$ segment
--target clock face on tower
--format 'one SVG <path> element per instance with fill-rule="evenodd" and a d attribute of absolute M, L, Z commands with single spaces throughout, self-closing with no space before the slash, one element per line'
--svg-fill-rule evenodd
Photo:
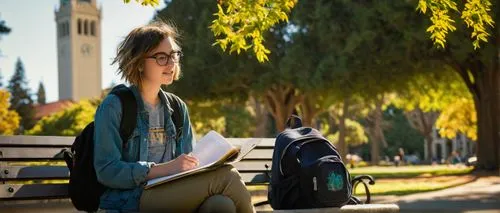
<path fill-rule="evenodd" d="M 92 46 L 89 44 L 85 43 L 81 45 L 81 49 L 80 49 L 83 56 L 90 56 L 92 51 Z"/>

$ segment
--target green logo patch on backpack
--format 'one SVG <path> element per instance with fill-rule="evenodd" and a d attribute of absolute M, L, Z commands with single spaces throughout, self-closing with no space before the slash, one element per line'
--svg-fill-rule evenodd
<path fill-rule="evenodd" d="M 331 191 L 338 191 L 342 189 L 343 189 L 344 183 L 342 176 L 339 174 L 334 173 L 336 172 L 331 172 L 328 176 L 327 181 L 328 179 L 328 190 Z"/>

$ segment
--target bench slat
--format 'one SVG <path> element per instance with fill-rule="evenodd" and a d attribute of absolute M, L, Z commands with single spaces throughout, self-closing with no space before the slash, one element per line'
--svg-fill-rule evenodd
<path fill-rule="evenodd" d="M 0 184 L 0 200 L 5 199 L 34 199 L 41 198 L 45 199 L 52 198 L 64 198 L 68 197 L 68 184 Z"/>
<path fill-rule="evenodd" d="M 30 199 L 45 198 L 43 199 L 52 198 L 59 198 L 68 197 L 68 192 L 67 190 L 68 184 L 8 184 L 0 184 L 0 199 Z M 243 172 L 239 174 L 241 174 L 242 180 L 248 185 L 262 185 L 268 182 L 268 178 L 265 174 L 252 172 L 250 173 Z"/>
<path fill-rule="evenodd" d="M 65 166 L 8 166 L 6 167 L 2 167 L 0 173 L 0 180 L 27 179 L 69 179 L 69 169 Z"/>
<path fill-rule="evenodd" d="M 37 146 L 71 146 L 75 138 L 76 137 L 58 136 L 21 136 L 18 135 L 14 136 L 0 136 L 0 147 L 5 146 L 30 146 L 28 145 Z"/>
<path fill-rule="evenodd" d="M 61 160 L 63 156 L 55 156 L 60 152 L 62 148 L 51 148 L 17 147 L 0 147 L 0 161 L 13 160 L 27 161 L 38 160 Z"/>
<path fill-rule="evenodd" d="M 245 156 L 244 159 L 249 160 L 272 160 L 273 150 L 271 149 L 254 149 L 248 153 L 249 154 Z"/>
<path fill-rule="evenodd" d="M 0 171 L 0 180 L 4 181 L 13 180 L 22 180 L 51 179 L 69 179 L 69 172 L 67 166 L 8 166 L 6 167 L 2 167 Z M 263 165 L 268 161 L 248 162 L 242 161 L 234 165 L 240 173 L 246 173 L 246 179 L 243 179 L 247 182 L 251 182 L 254 176 L 262 174 L 266 171 Z"/>
<path fill-rule="evenodd" d="M 239 171 L 256 171 L 265 172 L 266 170 L 265 165 L 268 164 L 269 166 L 269 170 L 271 170 L 272 162 L 271 160 L 254 160 L 256 161 L 251 160 L 247 160 L 243 159 L 242 161 L 235 163 L 232 165 Z"/>
<path fill-rule="evenodd" d="M 7 174 L 4 173 L 5 169 L 3 167 L 0 181 L 19 180 L 35 180 L 58 179 L 69 179 L 69 175 L 67 167 L 62 166 L 55 166 L 53 167 L 47 166 L 31 167 L 15 166 L 8 167 L 9 173 Z M 259 184 L 268 181 L 265 175 L 264 171 L 249 171 L 241 170 L 240 173 L 242 178 L 246 183 L 251 184 Z"/>

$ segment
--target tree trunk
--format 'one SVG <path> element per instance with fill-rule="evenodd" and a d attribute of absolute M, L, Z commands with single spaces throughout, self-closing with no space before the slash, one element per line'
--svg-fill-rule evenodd
<path fill-rule="evenodd" d="M 424 134 L 425 141 L 427 148 L 427 155 L 424 156 L 424 158 L 425 162 L 432 163 L 432 142 L 433 140 L 431 134 L 426 134 L 425 136 Z"/>
<path fill-rule="evenodd" d="M 265 103 L 268 110 L 271 114 L 275 120 L 276 124 L 276 129 L 280 132 L 284 130 L 286 122 L 293 112 L 296 105 L 301 101 L 302 97 L 294 87 L 288 86 L 282 86 L 274 85 L 266 91 L 265 98 Z"/>
<path fill-rule="evenodd" d="M 380 160 L 380 143 L 384 140 L 382 125 L 382 108 L 383 98 L 379 99 L 381 100 L 376 100 L 375 106 L 374 117 L 373 136 L 371 151 L 372 158 L 371 159 L 372 165 L 378 165 L 378 164 Z"/>
<path fill-rule="evenodd" d="M 497 159 L 496 168 L 499 172 L 500 176 L 500 4 L 496 3 L 496 11 L 493 12 L 495 17 L 495 27 L 492 34 L 493 37 L 492 42 L 496 48 L 492 58 L 493 64 L 493 71 L 494 73 L 492 77 L 493 83 L 493 88 L 494 88 L 493 92 L 495 99 L 493 103 L 493 116 L 495 116 L 496 121 L 496 125 L 493 132 L 496 136 L 496 140 L 492 143 L 495 143 L 497 147 L 496 154 Z"/>
<path fill-rule="evenodd" d="M 254 110 L 255 114 L 255 127 L 256 127 L 253 134 L 253 137 L 260 138 L 264 138 L 266 137 L 268 132 L 267 131 L 268 118 L 267 113 L 268 113 L 264 105 L 254 97 L 250 96 L 249 100 L 250 104 Z"/>
<path fill-rule="evenodd" d="M 435 123 L 440 113 L 434 112 L 423 112 L 419 107 L 410 112 L 404 113 L 411 127 L 415 129 L 424 136 L 427 147 L 427 154 L 424 158 L 426 162 L 431 162 L 432 144 L 432 140 L 433 140 L 432 136 L 434 123 Z"/>
<path fill-rule="evenodd" d="M 375 100 L 375 109 L 369 113 L 369 114 L 366 118 L 367 123 L 365 127 L 365 131 L 370 139 L 371 147 L 371 161 L 372 165 L 377 165 L 380 160 L 380 148 L 381 142 L 384 147 L 387 147 L 387 145 L 383 131 L 385 125 L 383 119 L 382 110 L 382 106 L 384 102 L 384 97 L 383 95 Z"/>
<path fill-rule="evenodd" d="M 426 141 L 425 140 L 427 147 L 427 156 L 425 156 L 425 161 L 430 162 L 432 157 L 430 157 L 432 154 L 432 136 L 433 126 L 438 117 L 438 113 L 431 112 L 426 115 L 421 109 L 418 109 L 418 113 L 421 121 L 422 121 L 422 132 Z"/>
<path fill-rule="evenodd" d="M 317 111 L 316 113 L 313 106 L 317 103 L 315 103 L 314 99 L 309 96 L 305 96 L 300 104 L 300 108 L 302 121 L 304 126 L 308 126 L 312 127 L 314 117 L 317 115 Z"/>
<path fill-rule="evenodd" d="M 498 131 L 498 111 L 497 107 L 498 97 L 498 88 L 494 88 L 499 86 L 498 71 L 489 70 L 477 70 L 479 78 L 477 78 L 478 94 L 474 95 L 474 99 L 478 120 L 478 141 L 477 146 L 478 168 L 489 170 L 497 169 L 499 164 L 498 159 L 499 152 L 498 149 L 499 138 Z"/>
<path fill-rule="evenodd" d="M 342 108 L 342 112 L 340 116 L 339 123 L 339 136 L 338 149 L 342 159 L 346 160 L 346 156 L 349 152 L 348 151 L 348 145 L 346 142 L 346 126 L 345 122 L 348 117 L 349 99 L 347 96 L 344 100 Z M 346 162 L 343 163 L 348 163 Z"/>
<path fill-rule="evenodd" d="M 451 60 L 451 64 L 455 70 L 462 78 L 473 96 L 475 108 L 477 113 L 477 147 L 476 151 L 477 159 L 477 168 L 482 169 L 491 170 L 498 169 L 500 159 L 499 142 L 500 137 L 499 132 L 500 125 L 499 124 L 499 90 L 500 81 L 498 63 L 499 52 L 497 44 L 495 53 L 490 63 L 486 63 L 489 67 L 485 67 L 485 63 L 476 59 L 472 59 L 464 64 Z"/>

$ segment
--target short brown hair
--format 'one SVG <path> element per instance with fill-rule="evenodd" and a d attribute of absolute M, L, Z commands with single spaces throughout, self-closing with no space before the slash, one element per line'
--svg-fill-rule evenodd
<path fill-rule="evenodd" d="M 112 63 L 113 64 L 118 63 L 119 67 L 117 73 L 121 74 L 121 78 L 132 84 L 141 87 L 141 78 L 139 70 L 143 68 L 144 64 L 144 56 L 157 47 L 164 39 L 168 37 L 172 39 L 174 43 L 174 48 L 178 48 L 180 52 L 180 47 L 177 41 L 178 33 L 175 27 L 171 24 L 161 21 L 157 21 L 147 25 L 135 28 L 130 32 L 120 44 L 117 50 L 117 54 Z M 178 80 L 181 72 L 180 66 L 177 62 L 174 66 L 174 80 Z"/>

